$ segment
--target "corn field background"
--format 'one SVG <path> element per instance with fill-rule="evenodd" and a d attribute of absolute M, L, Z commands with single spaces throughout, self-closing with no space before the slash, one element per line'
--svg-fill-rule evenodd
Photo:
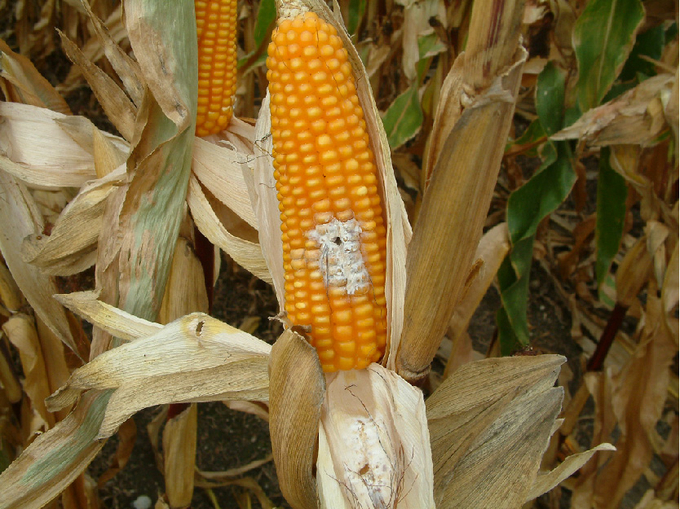
<path fill-rule="evenodd" d="M 430 490 L 438 507 L 490 507 L 678 509 L 678 4 L 668 0 L 420 0 L 342 0 L 333 4 L 365 69 L 355 73 L 365 95 L 372 92 L 396 186 L 382 193 L 403 205 L 403 252 L 394 249 L 395 265 L 404 262 L 406 283 L 395 283 L 405 318 L 399 354 L 383 363 L 422 392 L 424 441 L 432 446 Z M 316 355 L 285 361 L 296 344 L 277 317 L 282 300 L 271 258 L 279 215 L 268 214 L 259 168 L 271 153 L 261 111 L 268 112 L 266 55 L 277 14 L 274 0 L 238 1 L 238 78 L 233 120 L 225 132 L 197 139 L 194 133 L 196 67 L 174 68 L 176 55 L 196 55 L 193 2 L 92 0 L 0 1 L 0 328 L 0 507 L 112 508 L 192 508 L 311 507 L 308 478 L 322 486 L 318 422 L 282 418 L 314 406 Z M 228 336 L 229 354 L 179 344 L 190 326 L 197 334 Z M 507 357 L 540 373 L 503 380 L 482 359 Z M 280 452 L 281 428 L 299 430 L 298 455 Z M 544 417 L 522 397 L 553 393 Z M 284 397 L 298 373 L 312 395 Z M 419 507 L 405 491 L 389 507 Z M 446 396 L 454 389 L 471 399 L 458 407 Z M 467 113 L 497 107 L 487 118 Z M 402 484 L 414 474 L 405 460 Z M 446 437 L 470 448 L 459 452 Z M 464 167 L 454 176 L 445 167 Z"/>

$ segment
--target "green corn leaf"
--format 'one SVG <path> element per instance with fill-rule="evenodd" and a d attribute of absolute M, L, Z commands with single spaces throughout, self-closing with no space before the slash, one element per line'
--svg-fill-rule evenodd
<path fill-rule="evenodd" d="M 649 77 L 656 75 L 655 65 L 651 62 L 640 57 L 648 57 L 654 60 L 660 60 L 665 43 L 665 33 L 663 25 L 660 25 L 638 35 L 637 39 L 628 59 L 625 64 L 619 79 L 623 81 L 635 80 L 641 75 Z"/>
<path fill-rule="evenodd" d="M 382 119 L 391 149 L 394 150 L 416 135 L 419 131 L 422 125 L 423 119 L 423 115 L 419 99 L 417 83 L 397 97 L 385 113 Z"/>
<path fill-rule="evenodd" d="M 438 54 L 447 51 L 447 46 L 442 42 L 437 34 L 433 31 L 429 33 L 418 37 L 419 60 L 416 66 L 418 79 L 421 83 L 429 69 L 433 58 Z"/>
<path fill-rule="evenodd" d="M 366 7 L 366 0 L 350 0 L 349 5 L 348 15 L 347 30 L 350 35 L 355 35 L 360 25 L 362 19 L 365 13 Z"/>
<path fill-rule="evenodd" d="M 274 0 L 262 0 L 259 7 L 253 35 L 257 47 L 259 47 L 264 41 L 267 36 L 270 26 L 276 21 L 276 9 Z"/>
<path fill-rule="evenodd" d="M 502 307 L 497 314 L 497 322 L 502 355 L 508 355 L 519 348 L 529 344 L 529 332 L 527 322 L 527 309 L 528 289 L 535 233 L 541 221 L 559 207 L 569 194 L 577 177 L 573 168 L 571 150 L 567 142 L 556 142 L 548 141 L 540 151 L 543 163 L 530 180 L 510 195 L 507 208 L 507 217 L 512 249 L 504 261 L 498 273 Z M 532 136 L 551 134 L 560 130 L 563 124 L 563 110 L 566 74 L 550 62 L 538 77 L 536 96 L 536 107 L 539 118 L 538 124 L 532 128 Z"/>
<path fill-rule="evenodd" d="M 627 186 L 624 178 L 609 165 L 609 148 L 603 148 L 600 155 L 597 197 L 596 238 L 597 253 L 596 264 L 596 274 L 599 289 L 602 285 L 610 271 L 611 264 L 619 249 L 623 233 L 623 229 L 626 210 Z"/>
<path fill-rule="evenodd" d="M 542 138 L 546 136 L 546 134 L 538 119 L 534 120 L 525 130 L 519 138 L 509 141 L 506 145 L 506 152 L 513 148 L 511 147 L 531 144 L 535 143 Z M 534 147 L 523 153 L 528 157 L 538 157 L 538 147 Z"/>
<path fill-rule="evenodd" d="M 599 105 L 617 78 L 633 47 L 636 34 L 644 18 L 644 8 L 640 0 L 594 0 L 589 2 L 574 26 L 573 42 L 579 69 L 579 79 L 577 85 L 577 94 L 580 107 L 583 112 Z"/>

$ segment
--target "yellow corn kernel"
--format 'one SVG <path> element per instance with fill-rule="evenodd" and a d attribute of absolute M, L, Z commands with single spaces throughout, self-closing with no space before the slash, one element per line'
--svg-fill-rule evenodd
<path fill-rule="evenodd" d="M 236 38 L 237 0 L 195 0 L 195 7 L 198 41 L 198 65 L 199 69 L 197 118 L 196 123 L 196 135 L 203 136 L 218 133 L 226 128 L 233 114 L 233 105 L 236 88 L 237 58 Z"/>
<path fill-rule="evenodd" d="M 271 109 L 274 165 L 281 214 L 286 286 L 286 310 L 291 324 L 304 326 L 318 352 L 324 372 L 364 368 L 383 357 L 386 341 L 386 310 L 385 289 L 386 245 L 383 212 L 377 189 L 377 171 L 355 85 L 355 81 L 347 52 L 333 27 L 313 13 L 307 12 L 296 17 L 280 19 L 269 46 L 267 63 Z"/>

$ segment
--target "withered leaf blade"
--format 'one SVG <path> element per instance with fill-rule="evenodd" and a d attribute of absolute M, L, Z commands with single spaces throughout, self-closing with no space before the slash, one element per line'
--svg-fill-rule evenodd
<path fill-rule="evenodd" d="M 551 139 L 556 140 L 579 139 L 595 146 L 601 146 L 635 144 L 645 146 L 656 143 L 657 138 L 667 126 L 662 101 L 670 94 L 674 84 L 674 76 L 666 73 L 649 78 L 627 92 L 603 105 L 588 111 L 572 125 L 553 135 Z"/>
<path fill-rule="evenodd" d="M 110 395 L 110 391 L 88 392 L 81 399 L 75 410 L 53 428 L 38 436 L 26 450 L 6 469 L 0 475 L 0 509 L 40 509 L 66 489 L 73 481 L 89 464 L 103 447 L 104 443 L 96 441 L 97 432 L 104 416 L 104 412 Z"/>
<path fill-rule="evenodd" d="M 15 103 L 0 102 L 0 116 L 4 120 L 0 125 L 0 148 L 3 155 L 0 159 L 0 167 L 31 186 L 41 188 L 70 187 L 81 187 L 85 182 L 96 178 L 93 155 L 80 145 L 59 125 L 59 121 L 68 118 L 62 114 L 43 108 Z"/>
<path fill-rule="evenodd" d="M 148 321 L 125 312 L 98 299 L 98 292 L 87 291 L 55 295 L 56 300 L 75 313 L 80 315 L 95 326 L 108 332 L 119 339 L 130 341 L 143 337 L 150 336 L 161 330 L 163 326 L 157 323 Z"/>
<path fill-rule="evenodd" d="M 166 403 L 199 402 L 233 399 L 268 401 L 267 365 L 271 347 L 266 343 L 202 313 L 193 313 L 170 323 L 155 334 L 120 346 L 100 355 L 73 373 L 67 384 L 49 398 L 47 408 L 57 408 L 74 401 L 84 389 L 115 389 L 110 399 L 97 438 L 110 437 L 122 422 L 143 408 Z"/>
<path fill-rule="evenodd" d="M 38 267 L 48 274 L 63 276 L 67 276 L 81 272 L 95 263 L 97 242 L 101 229 L 106 198 L 121 184 L 125 176 L 125 167 L 121 166 L 117 172 L 112 172 L 108 176 L 85 185 L 76 196 L 62 211 L 49 236 L 43 235 L 32 235 L 26 238 L 22 246 L 22 253 L 26 262 Z"/>
<path fill-rule="evenodd" d="M 535 357 L 519 357 L 488 359 L 464 365 L 447 378 L 426 402 L 433 454 L 435 498 L 438 508 L 473 507 L 478 508 L 521 507 L 538 473 L 542 455 L 547 446 L 562 399 L 562 389 L 553 387 L 564 358 L 557 355 L 544 355 Z"/>
<path fill-rule="evenodd" d="M 364 370 L 341 371 L 328 377 L 326 396 L 322 409 L 317 466 L 317 482 L 321 507 L 332 509 L 363 507 L 393 507 L 401 509 L 434 509 L 432 461 L 423 392 L 409 384 L 395 373 L 377 364 L 373 364 Z"/>
<path fill-rule="evenodd" d="M 81 355 L 73 337 L 65 310 L 52 296 L 58 292 L 56 284 L 52 278 L 44 274 L 37 268 L 26 264 L 20 256 L 21 244 L 27 236 L 41 233 L 44 227 L 41 216 L 27 188 L 20 181 L 0 169 L 0 187 L 3 191 L 3 197 L 0 201 L 0 222 L 3 226 L 0 236 L 0 251 L 14 279 L 31 306 L 44 322 L 59 338 L 66 345 L 78 355 Z"/>
<path fill-rule="evenodd" d="M 325 380 L 315 349 L 297 333 L 288 329 L 281 335 L 272 348 L 269 370 L 270 393 L 269 397 L 270 411 L 269 415 L 270 433 L 275 464 L 282 493 L 294 509 L 316 509 L 317 488 L 313 473 L 315 462 L 315 454 L 321 409 L 325 392 Z"/>
<path fill-rule="evenodd" d="M 47 108 L 53 111 L 67 115 L 71 114 L 70 108 L 63 98 L 37 70 L 27 57 L 13 52 L 4 41 L 0 39 L 0 77 L 8 81 L 9 86 L 0 83 L 1 87 L 5 93 L 5 101 L 10 102 L 22 103 Z"/>
<path fill-rule="evenodd" d="M 271 278 L 259 244 L 254 243 L 231 234 L 221 222 L 205 196 L 195 176 L 190 177 L 187 201 L 196 225 L 207 239 L 230 255 L 237 263 L 257 277 L 267 282 L 271 282 Z"/>
<path fill-rule="evenodd" d="M 210 143 L 200 138 L 196 138 L 194 142 L 193 167 L 193 173 L 198 179 L 215 197 L 232 210 L 251 226 L 257 229 L 257 219 L 248 192 L 242 169 L 244 156 L 234 151 L 221 146 Z"/>
<path fill-rule="evenodd" d="M 78 47 L 60 31 L 58 30 L 64 51 L 70 60 L 79 67 L 107 116 L 124 138 L 128 141 L 132 140 L 134 130 L 136 107 L 114 80 L 88 59 Z"/>
<path fill-rule="evenodd" d="M 194 488 L 194 476 L 196 449 L 197 420 L 198 418 L 197 405 L 192 404 L 182 412 L 168 421 L 163 431 L 164 476 L 166 488 L 166 494 L 171 507 L 190 507 Z"/>

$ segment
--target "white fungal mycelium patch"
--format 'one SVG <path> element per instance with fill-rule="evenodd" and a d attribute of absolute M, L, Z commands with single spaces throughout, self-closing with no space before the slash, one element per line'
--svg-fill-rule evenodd
<path fill-rule="evenodd" d="M 365 265 L 361 251 L 361 236 L 362 230 L 355 218 L 347 221 L 339 221 L 334 217 L 329 223 L 317 225 L 315 229 L 307 232 L 307 237 L 319 244 L 321 255 L 318 260 L 319 270 L 323 275 L 325 286 L 345 286 L 347 294 L 351 295 L 368 289 L 370 282 L 369 275 Z"/>
<path fill-rule="evenodd" d="M 396 497 L 395 489 L 399 488 L 399 483 L 395 483 L 395 479 L 401 475 L 398 470 L 399 465 L 395 465 L 380 438 L 381 434 L 377 424 L 370 418 L 356 420 L 350 424 L 346 438 L 346 445 L 350 453 L 343 456 L 344 476 L 345 488 L 361 498 L 369 498 L 372 502 L 374 507 L 389 507 Z"/>

